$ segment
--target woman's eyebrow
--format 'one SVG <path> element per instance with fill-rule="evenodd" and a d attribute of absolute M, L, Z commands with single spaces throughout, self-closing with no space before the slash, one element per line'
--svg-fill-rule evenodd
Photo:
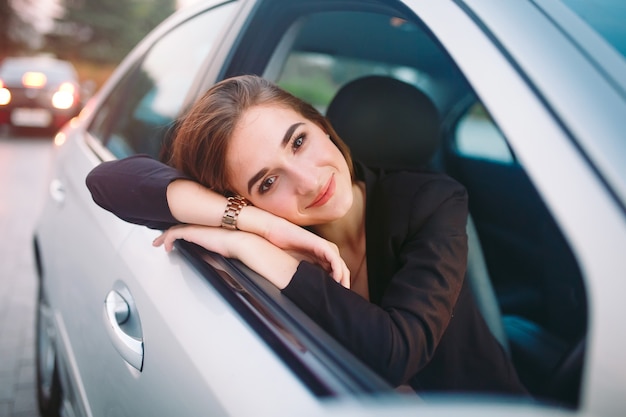
<path fill-rule="evenodd" d="M 298 122 L 291 125 L 286 131 L 281 142 L 281 146 L 284 148 L 288 145 L 291 138 L 294 132 L 299 126 L 305 124 L 302 122 Z M 255 183 L 259 181 L 269 170 L 268 168 L 263 168 L 252 177 L 248 182 L 248 193 L 251 194 L 251 190 Z"/>
<path fill-rule="evenodd" d="M 294 132 L 299 126 L 304 124 L 303 122 L 299 122 L 293 124 L 287 129 L 283 138 L 281 144 L 283 148 L 287 146 Z"/>
<path fill-rule="evenodd" d="M 251 194 L 251 190 L 255 183 L 259 181 L 269 170 L 267 168 L 263 168 L 249 180 L 248 185 L 248 192 L 249 196 Z"/>

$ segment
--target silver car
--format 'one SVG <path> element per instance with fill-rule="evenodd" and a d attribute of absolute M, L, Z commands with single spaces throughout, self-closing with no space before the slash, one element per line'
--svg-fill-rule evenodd
<path fill-rule="evenodd" d="M 626 412 L 626 300 L 626 7 L 621 0 L 576 1 L 572 0 L 366 0 L 206 0 L 177 12 L 139 43 L 79 116 L 55 136 L 55 166 L 49 181 L 49 195 L 34 236 L 40 279 L 37 330 L 37 365 L 40 408 L 44 416 L 274 416 L 395 415 L 480 416 L 522 415 L 621 416 Z M 388 384 L 348 352 L 262 278 L 239 263 L 181 242 L 170 255 L 150 244 L 160 232 L 126 223 L 93 203 L 84 178 L 100 162 L 142 153 L 165 160 L 177 117 L 206 89 L 222 78 L 244 73 L 261 74 L 325 112 L 343 84 L 370 75 L 399 79 L 425 93 L 439 110 L 432 139 L 400 133 L 377 144 L 362 144 L 347 131 L 339 131 L 358 158 L 375 167 L 397 157 L 409 169 L 425 167 L 449 173 L 468 188 L 470 203 L 468 278 L 492 331 L 505 347 L 534 400 L 526 401 L 474 394 L 416 394 Z M 342 114 L 328 114 L 335 125 L 341 125 Z"/>

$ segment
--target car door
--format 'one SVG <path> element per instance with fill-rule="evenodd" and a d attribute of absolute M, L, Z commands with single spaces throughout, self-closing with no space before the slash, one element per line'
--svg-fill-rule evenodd
<path fill-rule="evenodd" d="M 226 360 L 225 356 L 234 354 L 233 346 L 250 347 L 258 343 L 238 322 L 231 323 L 232 311 L 216 296 L 213 287 L 186 278 L 194 275 L 193 270 L 149 245 L 158 232 L 125 223 L 94 204 L 84 182 L 87 173 L 102 160 L 141 152 L 155 155 L 170 123 L 178 116 L 193 81 L 238 7 L 236 2 L 221 3 L 214 6 L 207 4 L 176 18 L 149 39 L 128 58 L 97 98 L 71 127 L 57 136 L 57 168 L 50 186 L 52 210 L 47 210 L 40 239 L 55 243 L 54 249 L 46 245 L 44 268 L 46 292 L 57 318 L 58 339 L 67 375 L 64 380 L 73 382 L 65 392 L 77 415 L 170 415 L 227 414 L 243 404 L 218 394 L 224 387 L 205 377 L 209 374 L 237 372 L 237 366 L 256 366 L 251 361 L 273 360 L 270 354 L 263 356 L 263 348 L 247 362 Z M 221 337 L 211 338 L 215 334 L 227 334 L 239 342 L 234 344 Z M 137 240 L 137 234 L 148 234 L 148 240 Z M 214 363 L 201 363 L 210 357 Z"/>

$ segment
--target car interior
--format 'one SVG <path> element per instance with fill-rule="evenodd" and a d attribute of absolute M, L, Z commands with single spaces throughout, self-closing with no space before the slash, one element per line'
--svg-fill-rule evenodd
<path fill-rule="evenodd" d="M 530 392 L 542 398 L 576 406 L 583 360 L 586 328 L 586 298 L 581 274 L 571 250 L 539 195 L 490 116 L 460 71 L 433 37 L 415 18 L 389 10 L 381 11 L 378 4 L 371 2 L 370 10 L 362 6 L 360 11 L 315 11 L 294 20 L 278 43 L 262 74 L 302 98 L 314 103 L 326 114 L 341 137 L 347 142 L 356 158 L 373 167 L 388 169 L 427 169 L 445 172 L 467 187 L 470 198 L 470 219 L 468 223 L 469 258 L 468 275 L 485 318 L 496 336 L 510 353 L 522 380 Z M 334 86 L 329 103 L 319 101 L 320 81 L 316 89 L 311 83 L 324 78 L 331 78 Z M 291 73 L 306 73 L 297 82 Z"/>
<path fill-rule="evenodd" d="M 426 26 L 402 6 L 372 0 L 340 2 L 286 0 L 259 3 L 219 78 L 246 73 L 260 74 L 312 104 L 326 115 L 357 158 L 377 169 L 436 170 L 452 176 L 468 189 L 470 210 L 468 225 L 469 258 L 467 274 L 482 312 L 493 333 L 510 355 L 524 384 L 537 398 L 575 408 L 578 404 L 587 328 L 587 310 L 585 289 L 581 272 L 569 246 L 535 188 L 492 118 L 458 68 Z M 153 103 L 162 85 L 140 65 L 126 83 L 132 92 L 123 105 L 131 118 L 115 126 L 106 125 L 106 114 L 92 123 L 91 133 L 102 140 L 118 158 L 139 152 L 163 159 L 162 144 L 169 141 L 177 113 L 184 110 L 183 99 L 178 100 L 177 108 L 162 112 Z M 185 64 L 199 71 L 202 61 Z M 115 102 L 110 104 L 111 111 L 120 111 Z M 202 91 L 195 91 L 189 97 L 197 97 Z M 288 302 L 282 305 L 291 314 Z"/>

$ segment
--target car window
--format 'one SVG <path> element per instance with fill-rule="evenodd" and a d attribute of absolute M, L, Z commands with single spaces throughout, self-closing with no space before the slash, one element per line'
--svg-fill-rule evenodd
<path fill-rule="evenodd" d="M 525 170 L 523 163 L 515 158 L 504 135 L 481 102 L 475 102 L 458 120 L 455 126 L 445 138 L 445 171 L 466 186 L 468 191 L 470 215 L 475 225 L 486 268 L 496 294 L 513 360 L 521 379 L 533 394 L 576 406 L 579 400 L 579 388 L 587 327 L 587 296 L 582 273 L 576 257 L 549 209 Z M 540 387 L 549 385 L 564 372 L 566 360 L 577 365 L 571 368 L 567 387 L 560 386 L 557 394 Z"/>
<path fill-rule="evenodd" d="M 417 85 L 427 83 L 428 75 L 421 72 L 414 68 L 384 63 L 357 59 L 313 52 L 300 52 L 294 51 L 289 56 L 279 77 L 276 81 L 278 85 L 300 98 L 314 105 L 321 113 L 325 113 L 328 105 L 339 89 L 342 86 L 353 80 L 369 75 L 384 75 Z"/>
<path fill-rule="evenodd" d="M 124 78 L 109 95 L 89 128 L 89 132 L 103 143 L 116 157 L 121 158 L 137 153 L 146 153 L 154 157 L 158 156 L 163 142 L 180 111 L 190 87 L 228 17 L 233 11 L 235 3 L 231 2 L 214 8 L 183 23 L 165 35 L 152 46 L 143 59 L 133 70 L 128 72 Z"/>
<path fill-rule="evenodd" d="M 413 25 L 401 18 L 378 13 L 334 11 L 316 13 L 302 17 L 294 23 L 283 39 L 267 68 L 265 76 L 274 79 L 276 83 L 291 93 L 315 106 L 320 112 L 325 113 L 326 108 L 341 86 L 356 79 L 370 75 L 383 75 L 403 81 L 416 86 L 436 100 L 436 78 L 416 64 L 414 60 L 395 56 L 398 52 L 379 55 L 382 43 L 419 46 L 422 42 L 421 33 L 415 30 Z M 329 52 L 322 52 L 329 49 L 326 44 L 317 48 L 309 48 L 312 39 L 318 27 L 335 28 L 340 25 L 346 27 L 345 34 L 353 31 L 351 37 L 362 36 L 364 46 L 371 40 L 374 47 L 369 51 L 365 49 L 357 50 L 348 45 L 343 46 L 340 42 Z M 333 30 L 328 36 L 318 40 L 325 43 L 338 34 Z M 284 56 L 285 45 L 290 50 Z M 363 30 L 368 27 L 372 30 L 368 33 Z M 278 74 L 271 73 L 278 70 Z"/>
<path fill-rule="evenodd" d="M 31 58 L 7 58 L 0 66 L 0 77 L 5 83 L 22 84 L 24 74 L 31 72 L 35 72 L 44 74 L 46 79 L 46 84 L 50 84 L 54 85 L 64 81 L 71 80 L 76 81 L 78 77 L 74 68 L 70 62 L 43 57 L 35 57 Z"/>
<path fill-rule="evenodd" d="M 475 103 L 461 118 L 457 125 L 453 141 L 455 149 L 462 157 L 482 159 L 505 164 L 511 164 L 515 161 L 513 155 L 503 135 L 493 121 L 491 117 L 480 103 Z"/>

